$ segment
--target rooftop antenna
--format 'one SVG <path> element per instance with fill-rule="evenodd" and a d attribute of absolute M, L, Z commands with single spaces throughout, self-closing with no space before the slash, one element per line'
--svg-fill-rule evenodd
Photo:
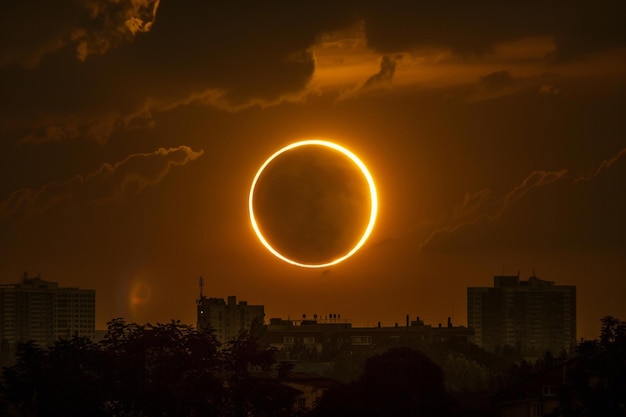
<path fill-rule="evenodd" d="M 200 276 L 199 279 L 200 298 L 201 299 L 203 299 L 203 292 L 204 280 L 202 276 Z"/>

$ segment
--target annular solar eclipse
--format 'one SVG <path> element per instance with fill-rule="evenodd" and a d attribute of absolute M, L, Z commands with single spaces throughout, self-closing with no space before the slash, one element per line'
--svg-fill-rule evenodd
<path fill-rule="evenodd" d="M 303 268 L 320 268 L 338 264 L 355 254 L 367 240 L 374 227 L 378 209 L 378 199 L 374 180 L 364 163 L 353 153 L 344 147 L 328 140 L 312 139 L 292 143 L 278 150 L 265 160 L 256 173 L 250 188 L 248 204 L 251 225 L 258 238 L 268 251 L 283 261 Z"/>

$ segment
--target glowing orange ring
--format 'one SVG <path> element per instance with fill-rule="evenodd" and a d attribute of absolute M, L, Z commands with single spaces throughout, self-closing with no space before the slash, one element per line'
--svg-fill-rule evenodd
<path fill-rule="evenodd" d="M 298 266 L 308 268 L 319 268 L 326 267 L 340 263 L 351 256 L 358 251 L 368 238 L 372 231 L 375 224 L 378 208 L 378 200 L 376 188 L 373 178 L 365 165 L 357 156 L 347 149 L 332 142 L 314 139 L 295 142 L 277 151 L 264 162 L 257 172 L 252 183 L 249 194 L 249 212 L 251 224 L 257 236 L 263 245 L 274 255 L 278 258 L 288 263 Z M 351 160 L 361 171 L 368 183 L 370 195 L 371 206 L 369 222 L 365 230 L 357 244 L 349 251 L 345 254 L 329 262 L 320 264 L 308 264 L 297 262 L 286 257 L 273 248 L 267 241 L 262 234 L 257 224 L 254 214 L 253 202 L 256 185 L 259 178 L 266 167 L 278 156 L 287 151 L 298 147 L 311 145 L 327 147 L 340 152 Z"/>

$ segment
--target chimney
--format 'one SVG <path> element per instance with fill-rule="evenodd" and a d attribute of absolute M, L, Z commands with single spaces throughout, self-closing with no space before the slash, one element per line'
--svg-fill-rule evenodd
<path fill-rule="evenodd" d="M 407 313 L 406 318 L 406 327 L 409 327 L 409 316 Z"/>
<path fill-rule="evenodd" d="M 449 328 L 453 327 L 452 326 L 451 317 L 448 317 L 447 326 Z"/>

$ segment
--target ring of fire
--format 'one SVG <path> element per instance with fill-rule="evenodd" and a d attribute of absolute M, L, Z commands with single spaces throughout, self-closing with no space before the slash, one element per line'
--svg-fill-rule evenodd
<path fill-rule="evenodd" d="M 249 211 L 250 221 L 253 229 L 261 243 L 275 256 L 283 261 L 296 266 L 307 268 L 319 268 L 326 267 L 340 263 L 350 257 L 358 251 L 366 241 L 370 235 L 374 227 L 378 209 L 378 200 L 376 188 L 373 178 L 366 166 L 356 155 L 347 149 L 335 143 L 324 140 L 313 139 L 295 142 L 282 148 L 269 157 L 261 166 L 258 170 L 252 182 L 249 194 Z M 285 152 L 304 146 L 313 146 L 324 147 L 338 152 L 349 159 L 360 171 L 366 181 L 369 190 L 370 204 L 369 220 L 359 240 L 351 249 L 337 257 L 327 262 L 319 263 L 304 263 L 289 258 L 281 253 L 273 247 L 263 235 L 255 217 L 254 202 L 254 197 L 257 183 L 264 171 L 273 160 Z"/>

